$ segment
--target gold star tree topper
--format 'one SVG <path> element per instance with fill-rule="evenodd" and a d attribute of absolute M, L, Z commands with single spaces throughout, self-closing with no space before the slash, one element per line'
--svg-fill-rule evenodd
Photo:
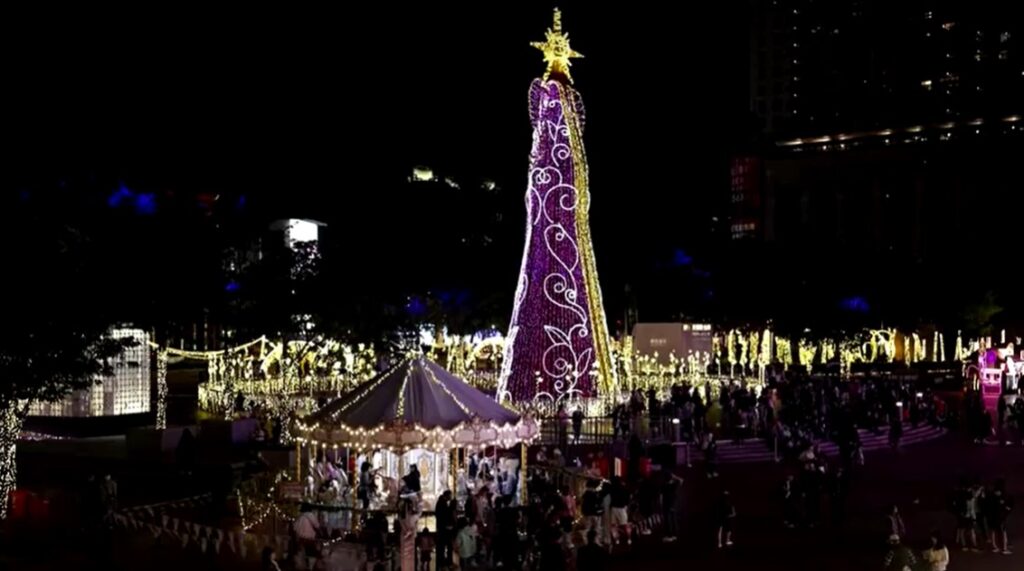
<path fill-rule="evenodd" d="M 542 42 L 531 42 L 532 46 L 542 51 L 547 67 L 543 77 L 546 82 L 552 73 L 563 75 L 571 84 L 572 80 L 570 73 L 571 58 L 580 58 L 584 56 L 570 48 L 568 34 L 562 32 L 560 9 L 554 8 L 553 26 L 546 31 L 546 40 Z"/>

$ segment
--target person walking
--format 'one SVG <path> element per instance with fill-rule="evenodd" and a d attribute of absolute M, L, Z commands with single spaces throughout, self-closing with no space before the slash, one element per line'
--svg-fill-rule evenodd
<path fill-rule="evenodd" d="M 972 491 L 967 480 L 962 479 L 960 484 L 954 492 L 951 501 L 951 508 L 957 520 L 955 542 L 964 551 L 977 548 L 977 542 L 975 532 L 974 514 L 972 508 Z"/>
<path fill-rule="evenodd" d="M 718 447 L 717 442 L 713 434 L 709 433 L 707 436 L 707 442 L 705 446 L 704 451 L 706 470 L 706 474 L 709 479 L 718 477 Z"/>
<path fill-rule="evenodd" d="M 104 477 L 103 481 L 100 485 L 100 499 L 103 511 L 103 519 L 106 524 L 111 525 L 114 515 L 118 509 L 118 486 L 116 480 L 113 479 L 111 474 L 107 473 Z"/>
<path fill-rule="evenodd" d="M 602 529 L 602 520 L 603 508 L 601 495 L 597 489 L 598 481 L 592 479 L 587 482 L 585 491 L 581 499 L 581 511 L 583 518 L 583 529 L 587 532 L 595 532 L 599 538 L 603 538 Z"/>
<path fill-rule="evenodd" d="M 846 470 L 840 466 L 829 478 L 829 486 L 830 506 L 833 525 L 837 530 L 842 528 L 846 519 L 846 504 L 848 492 L 848 479 Z"/>
<path fill-rule="evenodd" d="M 625 535 L 625 541 L 627 545 L 631 545 L 632 535 L 628 517 L 627 508 L 629 504 L 629 493 L 623 481 L 618 477 L 613 477 L 611 482 L 610 493 L 610 512 L 611 518 L 609 530 L 615 543 L 620 543 Z"/>
<path fill-rule="evenodd" d="M 662 488 L 661 500 L 662 514 L 662 521 L 664 529 L 663 542 L 676 542 L 678 533 L 678 524 L 679 512 L 677 508 L 677 503 L 680 497 L 680 487 L 684 480 L 676 475 L 666 472 L 667 478 Z"/>
<path fill-rule="evenodd" d="M 567 430 L 569 422 L 569 417 L 564 404 L 559 404 L 556 414 L 557 432 L 557 440 L 559 448 L 567 448 Z"/>
<path fill-rule="evenodd" d="M 456 535 L 456 547 L 459 557 L 459 569 L 470 569 L 475 568 L 477 564 L 478 544 L 478 530 L 475 523 L 462 518 L 459 525 L 460 529 Z"/>
<path fill-rule="evenodd" d="M 436 564 L 438 569 L 451 567 L 453 561 L 452 554 L 452 548 L 455 537 L 456 511 L 455 503 L 449 490 L 445 490 L 438 499 L 435 506 L 436 536 L 435 546 L 436 552 Z"/>
<path fill-rule="evenodd" d="M 571 420 L 574 442 L 574 444 L 579 444 L 581 439 L 581 435 L 584 418 L 584 414 L 582 408 L 577 408 L 572 412 Z"/>
<path fill-rule="evenodd" d="M 1004 428 L 1006 424 L 1006 418 L 1008 409 L 1006 400 L 1004 396 L 999 396 L 997 403 L 997 420 L 995 429 L 995 433 L 1000 445 L 1003 446 L 1007 444 L 1008 440 L 1004 435 Z"/>
<path fill-rule="evenodd" d="M 780 496 L 781 494 L 783 521 L 785 527 L 791 529 L 796 527 L 799 517 L 799 497 L 796 480 L 793 474 L 788 474 L 782 485 Z"/>
<path fill-rule="evenodd" d="M 716 505 L 714 514 L 717 531 L 717 545 L 720 550 L 725 546 L 733 546 L 732 538 L 734 523 L 736 516 L 736 510 L 732 500 L 729 489 L 724 489 L 721 493 Z"/>
<path fill-rule="evenodd" d="M 1007 518 L 1012 508 L 1012 500 L 1005 492 L 1005 485 L 1002 480 L 998 480 L 986 497 L 984 504 L 984 513 L 989 535 L 989 542 L 993 552 L 1008 555 L 1012 554 L 1008 542 L 1006 523 Z M 1001 539 L 1002 547 L 998 546 Z"/>
<path fill-rule="evenodd" d="M 898 450 L 903 433 L 902 420 L 902 408 L 898 406 L 894 412 L 893 418 L 890 423 L 889 438 L 889 444 L 894 450 Z"/>
<path fill-rule="evenodd" d="M 906 533 L 906 529 L 901 515 L 898 506 L 894 504 L 887 515 L 887 518 L 890 536 L 904 537 Z"/>

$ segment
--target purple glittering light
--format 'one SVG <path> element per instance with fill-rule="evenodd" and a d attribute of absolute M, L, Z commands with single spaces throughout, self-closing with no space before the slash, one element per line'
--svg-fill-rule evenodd
<path fill-rule="evenodd" d="M 545 401 L 557 402 L 567 398 L 585 398 L 595 396 L 597 388 L 592 372 L 597 355 L 593 319 L 604 319 L 604 315 L 592 316 L 589 297 L 601 295 L 599 291 L 589 291 L 588 283 L 596 283 L 596 276 L 587 279 L 583 253 L 591 244 L 581 242 L 577 230 L 587 215 L 585 181 L 576 181 L 577 173 L 586 170 L 581 142 L 570 139 L 579 135 L 583 120 L 582 102 L 576 92 L 560 82 L 535 79 L 530 88 L 530 115 L 533 126 L 533 143 L 526 196 L 527 218 L 527 237 L 499 387 L 499 398 L 516 402 Z"/>

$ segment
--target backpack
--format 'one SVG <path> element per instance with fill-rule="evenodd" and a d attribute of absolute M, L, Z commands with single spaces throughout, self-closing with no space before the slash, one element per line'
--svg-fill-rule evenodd
<path fill-rule="evenodd" d="M 595 516 L 603 514 L 603 508 L 602 503 L 598 494 L 595 490 L 590 489 L 583 494 L 582 501 L 581 510 L 584 516 Z"/>

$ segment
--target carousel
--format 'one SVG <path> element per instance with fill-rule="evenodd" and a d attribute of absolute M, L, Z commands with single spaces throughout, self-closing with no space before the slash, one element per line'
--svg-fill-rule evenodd
<path fill-rule="evenodd" d="M 466 466 L 470 458 L 493 452 L 495 469 L 518 482 L 523 482 L 526 446 L 539 435 L 539 424 L 533 418 L 515 413 L 423 356 L 408 358 L 298 422 L 296 436 L 298 458 L 308 457 L 310 466 L 326 458 L 348 458 L 348 473 L 353 476 L 353 489 L 357 486 L 362 468 L 368 464 L 376 483 L 369 508 L 386 510 L 397 504 L 400 479 L 416 467 L 420 477 L 421 499 L 424 508 L 431 511 L 438 496 L 463 484 Z M 512 461 L 497 462 L 497 451 L 511 449 L 521 444 L 519 457 Z M 301 470 L 302 462 L 297 462 L 299 481 L 303 481 Z"/>

